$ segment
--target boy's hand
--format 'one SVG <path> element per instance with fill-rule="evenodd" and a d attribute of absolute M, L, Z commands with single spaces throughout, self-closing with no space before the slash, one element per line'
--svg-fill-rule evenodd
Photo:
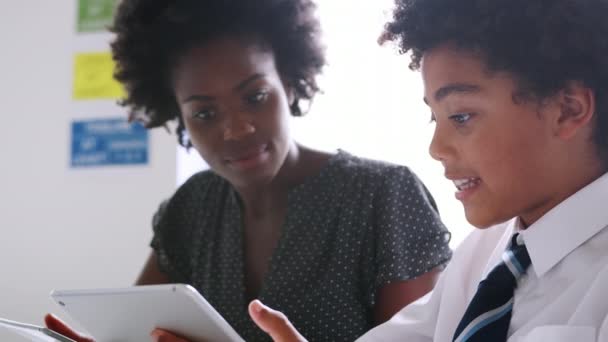
<path fill-rule="evenodd" d="M 52 314 L 47 314 L 44 319 L 45 324 L 47 328 L 78 342 L 95 342 L 93 338 L 84 335 L 74 330 L 56 316 Z"/>
<path fill-rule="evenodd" d="M 306 342 L 306 339 L 302 336 L 299 333 L 284 314 L 278 311 L 272 309 L 264 305 L 258 300 L 254 300 L 249 305 L 249 313 L 255 323 L 265 332 L 270 335 L 275 342 Z"/>

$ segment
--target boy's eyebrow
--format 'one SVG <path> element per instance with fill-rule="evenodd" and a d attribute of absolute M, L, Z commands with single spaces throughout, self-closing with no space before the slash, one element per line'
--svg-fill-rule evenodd
<path fill-rule="evenodd" d="M 434 100 L 437 102 L 454 93 L 474 93 L 480 91 L 480 87 L 476 85 L 461 83 L 452 83 L 454 84 L 449 84 L 440 88 L 435 92 L 434 96 Z M 422 100 L 428 105 L 428 101 L 426 97 Z"/>
<path fill-rule="evenodd" d="M 235 91 L 239 91 L 243 90 L 246 86 L 258 79 L 265 77 L 265 74 L 255 73 L 235 86 L 234 89 Z M 185 103 L 193 101 L 209 102 L 214 100 L 214 97 L 205 95 L 191 95 L 182 101 L 182 103 Z"/>

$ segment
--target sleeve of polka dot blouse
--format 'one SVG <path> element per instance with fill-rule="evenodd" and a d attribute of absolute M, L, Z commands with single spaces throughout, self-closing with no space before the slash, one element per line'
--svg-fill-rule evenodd
<path fill-rule="evenodd" d="M 160 271 L 168 275 L 172 282 L 187 282 L 185 275 L 190 273 L 184 268 L 188 267 L 187 259 L 183 252 L 184 248 L 176 248 L 180 242 L 179 236 L 173 233 L 170 228 L 171 226 L 170 222 L 172 221 L 167 209 L 171 201 L 167 200 L 162 202 L 153 217 L 152 224 L 154 234 L 152 239 L 150 245 L 154 250 L 156 254 Z"/>
<path fill-rule="evenodd" d="M 451 251 L 449 247 L 450 233 L 440 219 L 434 200 L 422 182 L 407 167 L 393 167 L 388 170 L 383 178 L 381 187 L 375 194 L 374 205 L 375 259 L 375 288 L 393 281 L 408 280 L 421 275 L 439 266 L 447 264 L 451 257 Z"/>

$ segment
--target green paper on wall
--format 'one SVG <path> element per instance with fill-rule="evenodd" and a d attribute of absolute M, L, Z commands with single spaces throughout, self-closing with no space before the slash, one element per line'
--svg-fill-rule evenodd
<path fill-rule="evenodd" d="M 85 32 L 106 31 L 108 26 L 111 24 L 113 18 L 114 10 L 118 0 L 78 0 L 78 11 L 77 32 Z"/>

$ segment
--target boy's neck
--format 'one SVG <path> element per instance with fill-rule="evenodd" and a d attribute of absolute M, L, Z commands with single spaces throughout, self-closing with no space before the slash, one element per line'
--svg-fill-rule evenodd
<path fill-rule="evenodd" d="M 584 164 L 573 163 L 556 173 L 559 176 L 549 184 L 555 191 L 551 192 L 543 202 L 539 203 L 536 207 L 529 210 L 524 214 L 518 215 L 520 229 L 525 230 L 558 205 L 577 192 L 590 184 L 608 172 L 604 162 L 598 162 L 596 163 L 588 163 L 583 167 L 580 166 Z"/>

